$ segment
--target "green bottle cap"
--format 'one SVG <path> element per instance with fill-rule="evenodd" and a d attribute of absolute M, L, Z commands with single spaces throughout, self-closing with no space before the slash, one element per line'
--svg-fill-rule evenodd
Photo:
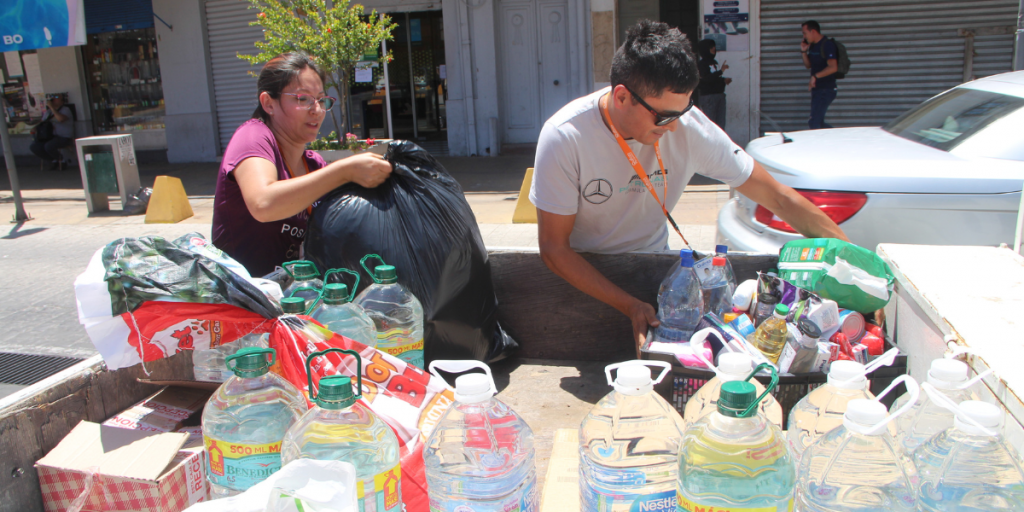
<path fill-rule="evenodd" d="M 317 272 L 315 266 L 310 262 L 299 262 L 294 265 L 292 269 L 294 279 L 298 281 L 313 279 L 317 277 Z"/>
<path fill-rule="evenodd" d="M 323 297 L 324 303 L 334 305 L 340 305 L 350 302 L 349 291 L 347 285 L 342 283 L 332 283 L 326 285 L 324 288 L 324 293 Z"/>
<path fill-rule="evenodd" d="M 395 267 L 390 265 L 380 265 L 375 267 L 375 275 L 378 282 L 382 284 L 388 284 L 397 282 L 397 273 Z"/>
<path fill-rule="evenodd" d="M 281 300 L 282 311 L 287 314 L 304 314 L 306 310 L 306 300 L 304 297 L 286 297 Z"/>
<path fill-rule="evenodd" d="M 276 359 L 276 353 L 273 348 L 248 347 L 240 350 L 235 354 L 227 357 L 225 363 L 228 369 L 235 373 L 237 377 L 248 378 L 257 377 L 267 373 Z M 267 355 L 271 356 L 268 361 Z"/>
<path fill-rule="evenodd" d="M 790 309 L 787 305 L 783 304 L 777 304 L 775 308 L 775 313 L 778 315 L 783 316 L 783 317 L 788 315 L 790 310 Z"/>
<path fill-rule="evenodd" d="M 343 409 L 349 407 L 355 403 L 357 399 L 353 392 L 351 378 L 347 376 L 329 376 L 321 379 L 318 386 L 317 395 L 314 400 L 321 408 L 334 410 Z"/>
<path fill-rule="evenodd" d="M 717 404 L 718 412 L 724 416 L 737 418 L 753 404 L 757 399 L 756 388 L 750 382 L 744 381 L 732 381 L 721 384 L 720 395 Z"/>

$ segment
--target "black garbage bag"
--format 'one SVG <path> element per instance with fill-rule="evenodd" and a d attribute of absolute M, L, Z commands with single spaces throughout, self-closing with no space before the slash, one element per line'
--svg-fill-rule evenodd
<path fill-rule="evenodd" d="M 460 186 L 426 150 L 409 141 L 392 141 L 384 157 L 395 166 L 391 177 L 377 188 L 369 189 L 353 184 L 344 185 L 325 196 L 315 207 L 308 224 L 304 247 L 305 257 L 322 269 L 339 268 L 360 269 L 360 259 L 367 254 L 377 254 L 397 270 L 398 280 L 420 300 L 424 309 L 424 357 L 427 362 L 442 359 L 471 359 L 494 362 L 518 346 L 497 322 L 497 304 L 487 253 L 474 216 Z M 364 275 L 357 293 L 373 281 Z"/>
<path fill-rule="evenodd" d="M 184 302 L 228 304 L 240 307 L 269 318 L 280 316 L 281 309 L 257 287 L 224 265 L 230 261 L 201 234 L 193 232 L 172 240 L 157 236 L 118 239 L 106 245 L 102 251 L 102 263 L 110 296 L 120 298 L 112 302 L 112 315 L 116 316 L 134 310 L 146 301 L 165 300 Z"/>

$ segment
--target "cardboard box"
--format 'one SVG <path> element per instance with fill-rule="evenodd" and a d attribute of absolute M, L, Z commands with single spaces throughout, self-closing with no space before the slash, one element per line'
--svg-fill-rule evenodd
<path fill-rule="evenodd" d="M 124 411 L 105 421 L 104 425 L 135 430 L 158 432 L 174 432 L 182 426 L 182 422 L 190 416 L 203 408 L 210 395 L 210 391 L 173 386 L 164 389 Z"/>
<path fill-rule="evenodd" d="M 78 497 L 84 497 L 83 510 L 101 510 L 155 512 L 178 512 L 205 498 L 206 490 L 203 466 L 203 451 L 201 447 L 185 446 L 189 435 L 185 433 L 159 433 L 121 428 L 82 421 L 52 450 L 36 464 L 46 512 L 66 511 Z"/>

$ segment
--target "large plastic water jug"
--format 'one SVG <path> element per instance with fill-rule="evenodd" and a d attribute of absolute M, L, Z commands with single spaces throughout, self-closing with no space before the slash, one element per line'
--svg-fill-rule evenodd
<path fill-rule="evenodd" d="M 694 353 L 715 373 L 715 377 L 702 386 L 686 403 L 683 418 L 687 425 L 691 425 L 702 418 L 716 411 L 722 383 L 733 381 L 749 381 L 760 396 L 766 389 L 759 381 L 750 378 L 754 368 L 753 359 L 746 352 L 732 352 L 719 333 L 713 329 L 709 328 L 700 331 L 691 338 L 691 345 L 703 345 L 708 335 L 717 336 L 725 348 L 719 354 L 717 366 L 703 358 L 703 352 L 695 349 Z M 759 403 L 760 410 L 772 424 L 782 428 L 783 416 L 781 404 L 769 393 Z"/>
<path fill-rule="evenodd" d="M 876 359 L 866 366 L 853 361 L 835 361 L 830 366 L 826 384 L 814 389 L 803 398 L 791 409 L 787 423 L 787 437 L 795 457 L 799 460 L 804 450 L 822 435 L 843 424 L 844 418 L 848 403 L 854 399 L 871 399 L 875 397 L 868 389 L 869 385 L 866 375 L 883 365 L 891 365 L 899 351 L 894 348 Z"/>
<path fill-rule="evenodd" d="M 915 381 L 908 376 L 904 375 L 897 378 L 876 400 L 854 399 L 849 401 L 841 425 L 823 435 L 807 448 L 800 459 L 795 509 L 799 512 L 824 512 L 829 511 L 860 512 L 916 511 L 918 505 L 916 492 L 917 472 L 909 457 L 900 449 L 889 429 L 892 421 L 906 412 L 917 399 L 920 391 Z M 905 383 L 911 395 L 912 401 L 891 414 L 879 400 L 901 382 Z"/>
<path fill-rule="evenodd" d="M 362 394 L 354 392 L 350 376 L 335 375 L 323 377 L 314 387 L 311 364 L 316 358 L 333 352 L 350 355 L 356 358 L 355 368 L 362 368 L 360 355 L 355 351 L 332 348 L 309 354 L 306 363 L 309 395 L 314 406 L 299 419 L 286 433 L 281 448 L 282 465 L 303 458 L 349 462 L 356 467 L 357 495 L 361 502 L 360 510 L 382 512 L 398 512 L 402 511 L 401 490 L 401 472 L 398 440 L 391 428 L 359 400 Z M 362 390 L 362 375 L 357 375 L 357 389 Z"/>
<path fill-rule="evenodd" d="M 285 379 L 268 371 L 276 359 L 273 348 L 243 348 L 226 359 L 226 366 L 236 374 L 222 384 L 207 402 L 201 419 L 206 455 L 206 470 L 211 499 L 237 495 L 260 482 L 281 468 L 281 444 L 286 432 L 307 409 L 307 403 L 299 390 Z"/>
<path fill-rule="evenodd" d="M 957 404 L 948 400 L 943 404 L 955 413 L 954 425 L 926 441 L 911 454 L 920 478 L 918 497 L 922 510 L 932 512 L 1024 511 L 1024 471 L 1021 467 L 1018 452 L 1004 440 L 1000 434 L 1005 414 L 997 405 L 971 400 Z M 922 386 L 929 395 L 945 395 L 927 383 Z M 933 403 L 943 403 L 943 396 L 931 397 Z"/>
<path fill-rule="evenodd" d="M 687 342 L 694 332 L 703 314 L 703 298 L 700 283 L 693 268 L 694 262 L 692 250 L 682 249 L 680 253 L 681 260 L 679 265 L 664 279 L 659 288 L 657 317 L 660 324 L 655 330 L 655 340 L 665 342 Z"/>
<path fill-rule="evenodd" d="M 931 400 L 928 393 L 922 393 L 917 403 L 913 405 L 909 412 L 901 416 L 897 422 L 897 440 L 903 450 L 909 454 L 932 436 L 953 426 L 955 413 Z M 980 375 L 974 379 L 968 379 L 969 369 L 966 363 L 953 359 L 937 359 L 932 361 L 927 376 L 927 383 L 954 402 L 959 403 L 969 399 L 976 398 L 970 390 L 971 386 L 986 375 Z M 899 408 L 909 400 L 909 394 L 904 394 L 895 401 L 893 408 Z"/>
<path fill-rule="evenodd" d="M 438 360 L 431 363 L 430 372 L 443 380 L 438 370 L 459 374 L 476 368 L 486 372 L 460 375 L 455 382 L 455 401 L 443 415 L 425 443 L 423 453 L 431 511 L 507 512 L 511 511 L 532 512 L 539 508 L 532 431 L 523 419 L 503 402 L 493 396 L 497 392 L 488 366 L 475 361 L 460 361 Z"/>
<path fill-rule="evenodd" d="M 252 347 L 261 348 L 268 348 L 269 334 L 252 334 L 246 335 L 231 342 L 219 345 L 209 349 L 194 349 L 192 356 L 195 380 L 209 382 L 223 382 L 235 374 L 225 366 L 226 357 L 237 353 L 240 349 Z"/>
<path fill-rule="evenodd" d="M 665 377 L 672 366 L 664 362 L 635 360 L 610 365 L 605 368 L 607 382 L 614 390 L 600 400 L 580 425 L 580 509 L 592 512 L 624 512 L 640 510 L 654 512 L 676 511 L 675 494 L 679 443 L 684 430 L 683 420 L 675 409 L 652 389 Z M 663 370 L 657 379 L 652 380 L 650 366 L 658 366 Z M 611 371 L 618 369 L 613 382 Z"/>
<path fill-rule="evenodd" d="M 321 304 L 309 315 L 331 331 L 372 347 L 376 347 L 378 342 L 376 327 L 373 321 L 359 305 L 353 304 L 346 284 L 332 283 L 326 285 L 324 289 Z"/>
<path fill-rule="evenodd" d="M 690 512 L 717 510 L 748 510 L 790 512 L 796 476 L 795 465 L 781 430 L 765 418 L 757 405 L 778 385 L 778 374 L 770 364 L 761 364 L 755 371 L 768 370 L 773 375 L 769 387 L 759 394 L 753 384 L 747 381 L 730 381 L 722 385 L 717 410 L 693 424 L 686 431 L 679 452 L 678 497 L 679 510 Z"/>
<path fill-rule="evenodd" d="M 378 338 L 377 348 L 419 368 L 424 368 L 423 309 L 421 303 L 411 292 L 399 283 L 395 267 L 388 265 L 377 265 L 372 273 L 364 262 L 371 258 L 381 259 L 376 255 L 368 255 L 361 260 L 364 269 L 373 277 L 374 283 L 366 288 L 354 301 L 374 322 Z"/>
<path fill-rule="evenodd" d="M 320 278 L 320 273 L 312 262 L 303 260 L 287 262 L 281 266 L 292 276 L 293 282 L 283 292 L 283 297 L 290 297 L 294 296 L 301 297 L 307 300 L 307 305 L 312 306 L 313 302 L 317 300 L 324 285 L 323 281 Z"/>

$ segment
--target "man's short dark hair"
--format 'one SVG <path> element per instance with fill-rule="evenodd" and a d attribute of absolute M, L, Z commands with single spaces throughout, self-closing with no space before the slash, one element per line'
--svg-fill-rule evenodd
<path fill-rule="evenodd" d="M 699 81 L 697 61 L 690 43 L 685 36 L 677 28 L 671 28 L 668 24 L 644 19 L 628 30 L 625 41 L 617 50 L 612 60 L 610 78 L 612 87 L 622 84 L 641 97 L 660 97 L 666 90 L 674 93 L 683 94 L 693 92 Z"/>
<path fill-rule="evenodd" d="M 820 26 L 818 22 L 814 20 L 809 20 L 803 23 L 802 23 L 801 27 L 806 27 L 811 30 L 817 31 L 820 35 L 821 31 Z"/>

